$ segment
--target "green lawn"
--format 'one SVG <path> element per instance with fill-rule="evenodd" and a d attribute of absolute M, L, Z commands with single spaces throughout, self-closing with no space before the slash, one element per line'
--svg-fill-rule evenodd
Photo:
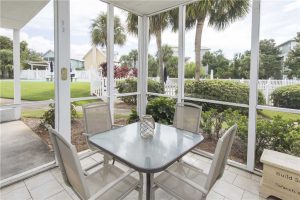
<path fill-rule="evenodd" d="M 283 112 L 278 112 L 267 110 L 262 110 L 258 112 L 260 113 L 258 114 L 262 114 L 261 115 L 270 119 L 271 119 L 278 115 L 282 117 L 282 119 L 289 120 L 300 120 L 300 114 L 287 113 Z"/>
<path fill-rule="evenodd" d="M 45 100 L 54 99 L 54 83 L 52 82 L 48 82 L 26 81 L 21 81 L 21 96 L 22 100 L 37 101 Z M 74 82 L 72 83 L 71 84 L 71 97 L 74 98 L 82 97 L 86 97 L 90 96 L 90 84 L 87 82 Z M 13 98 L 13 84 L 14 84 L 12 80 L 0 80 L 0 97 L 5 98 Z"/>

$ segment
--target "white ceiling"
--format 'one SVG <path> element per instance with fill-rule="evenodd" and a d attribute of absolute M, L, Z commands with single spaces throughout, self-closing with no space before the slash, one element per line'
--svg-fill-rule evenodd
<path fill-rule="evenodd" d="M 0 15 L 0 28 L 18 29 L 22 28 L 25 25 L 47 4 L 50 0 L 0 0 L 0 6 L 1 10 Z"/>
<path fill-rule="evenodd" d="M 151 15 L 156 14 L 163 11 L 177 7 L 183 4 L 187 4 L 191 2 L 194 2 L 196 0 L 101 0 L 104 2 L 110 3 L 115 6 L 141 16 L 146 15 Z"/>

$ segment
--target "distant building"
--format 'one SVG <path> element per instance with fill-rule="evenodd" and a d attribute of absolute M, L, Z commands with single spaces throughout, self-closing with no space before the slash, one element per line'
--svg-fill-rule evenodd
<path fill-rule="evenodd" d="M 281 53 L 281 57 L 282 55 L 284 62 L 286 59 L 288 54 L 296 45 L 297 44 L 295 40 L 293 39 L 291 40 L 289 40 L 279 45 L 278 46 L 279 49 Z"/>
<path fill-rule="evenodd" d="M 289 40 L 277 46 L 279 49 L 281 53 L 280 55 L 283 59 L 282 60 L 282 72 L 285 73 L 290 69 L 286 69 L 283 63 L 287 58 L 289 52 L 294 49 L 297 43 L 296 44 L 296 40 L 292 39 L 290 40 Z M 283 79 L 287 78 L 287 75 L 283 75 Z"/>
<path fill-rule="evenodd" d="M 72 70 L 84 69 L 84 61 L 82 60 L 76 59 L 72 59 L 71 57 L 70 61 L 70 65 Z M 52 61 L 54 65 L 55 58 L 54 60 L 54 52 L 51 50 L 49 50 L 41 56 L 44 58 L 42 59 L 48 62 L 51 62 Z"/>
<path fill-rule="evenodd" d="M 200 51 L 200 55 L 201 63 L 202 64 L 203 57 L 205 53 L 210 51 L 210 48 L 202 46 Z M 210 72 L 209 73 L 209 68 L 207 64 L 205 67 L 204 65 L 205 74 L 209 74 Z"/>
<path fill-rule="evenodd" d="M 210 48 L 203 46 L 202 45 L 200 52 L 201 59 L 203 58 L 204 54 L 210 50 Z M 178 53 L 179 55 L 178 47 L 176 46 L 172 46 L 171 48 L 173 52 L 173 56 L 179 56 Z M 190 59 L 190 57 L 185 57 L 185 62 L 188 62 Z"/>
<path fill-rule="evenodd" d="M 83 58 L 84 62 L 85 70 L 91 69 L 91 68 L 95 67 L 97 68 L 101 63 L 106 62 L 106 52 L 103 50 L 98 49 L 97 47 L 93 46 L 85 55 Z"/>
<path fill-rule="evenodd" d="M 46 61 L 50 62 L 50 61 L 54 62 L 54 52 L 52 50 L 48 50 L 47 52 L 42 55 L 43 59 Z"/>

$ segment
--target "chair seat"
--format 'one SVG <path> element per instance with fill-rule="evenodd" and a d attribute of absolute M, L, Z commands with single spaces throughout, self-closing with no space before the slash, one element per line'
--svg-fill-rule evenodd
<path fill-rule="evenodd" d="M 117 179 L 124 174 L 124 171 L 113 165 L 109 164 L 105 165 L 100 169 L 93 173 L 87 176 L 86 179 L 87 187 L 92 195 L 94 194 L 110 183 Z M 127 192 L 132 190 L 135 189 L 138 184 L 138 180 L 131 176 L 127 176 L 126 178 L 121 181 L 102 195 L 99 199 L 104 200 L 108 200 L 119 199 L 123 196 L 129 193 Z"/>
<path fill-rule="evenodd" d="M 154 183 L 166 191 L 171 193 L 176 196 L 182 198 L 180 199 L 190 200 L 201 199 L 202 197 L 202 193 L 198 190 L 189 185 L 180 179 L 166 172 L 163 172 L 158 176 L 154 179 Z M 201 170 L 191 166 L 183 162 L 178 162 L 171 166 L 168 170 L 171 171 L 175 172 L 181 176 L 192 181 L 202 187 L 204 187 L 207 178 L 207 174 L 204 174 Z"/>

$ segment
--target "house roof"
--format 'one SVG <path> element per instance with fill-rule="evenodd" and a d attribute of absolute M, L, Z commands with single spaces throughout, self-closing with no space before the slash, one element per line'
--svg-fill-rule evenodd
<path fill-rule="evenodd" d="M 22 0 L 1 0 L 0 13 L 0 27 L 2 28 L 15 29 L 20 29 L 28 23 L 43 7 L 47 5 L 50 0 Z"/>
<path fill-rule="evenodd" d="M 49 58 L 47 57 L 51 58 L 54 58 L 54 53 L 51 49 L 49 50 L 42 55 L 43 58 Z"/>
<path fill-rule="evenodd" d="M 107 3 L 110 3 L 116 7 L 117 7 L 135 14 L 141 16 L 147 15 L 145 16 L 153 15 L 178 7 L 178 6 L 187 4 L 197 1 L 195 0 L 100 0 Z"/>
<path fill-rule="evenodd" d="M 278 47 L 284 46 L 285 44 L 290 43 L 294 41 L 295 41 L 295 39 L 291 39 L 289 40 L 288 40 L 284 42 L 277 46 Z"/>
<path fill-rule="evenodd" d="M 90 54 L 93 48 L 93 46 L 83 57 L 82 59 L 85 60 L 85 57 L 89 54 Z M 96 51 L 97 51 L 102 54 L 106 57 L 106 54 L 101 50 L 97 48 L 96 47 Z"/>

